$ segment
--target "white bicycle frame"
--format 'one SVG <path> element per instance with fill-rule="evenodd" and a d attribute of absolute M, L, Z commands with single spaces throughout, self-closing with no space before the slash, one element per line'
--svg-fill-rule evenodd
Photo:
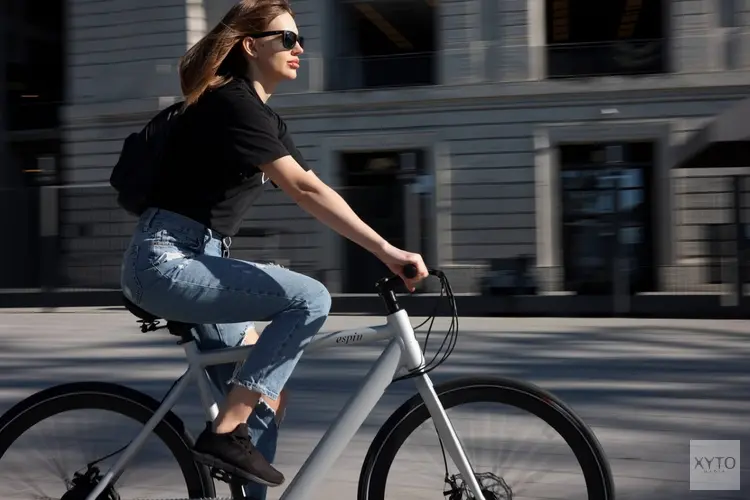
<path fill-rule="evenodd" d="M 424 357 L 405 310 L 400 310 L 387 316 L 387 323 L 383 325 L 344 330 L 328 334 L 318 334 L 305 349 L 306 353 L 326 348 L 369 344 L 380 341 L 389 341 L 384 350 L 340 413 L 321 439 L 282 495 L 280 500 L 302 500 L 308 497 L 340 455 L 397 374 L 424 367 Z M 192 381 L 197 379 L 201 400 L 208 421 L 213 421 L 218 413 L 218 406 L 213 394 L 211 382 L 205 370 L 207 366 L 244 361 L 253 345 L 242 346 L 201 353 L 194 342 L 182 343 L 189 365 L 184 375 L 175 385 L 158 409 L 91 493 L 85 500 L 94 500 L 123 470 L 140 449 L 148 436 L 174 405 Z M 435 424 L 439 438 L 476 500 L 484 499 L 480 487 L 465 453 L 427 374 L 411 377 Z"/>

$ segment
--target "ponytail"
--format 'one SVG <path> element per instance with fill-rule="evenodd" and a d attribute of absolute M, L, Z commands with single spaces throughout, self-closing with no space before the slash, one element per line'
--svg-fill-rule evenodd
<path fill-rule="evenodd" d="M 235 38 L 227 33 L 222 33 L 219 25 L 187 51 L 180 62 L 179 70 L 181 89 L 184 96 L 186 106 L 193 104 L 209 89 L 217 88 L 225 84 L 230 79 L 217 73 L 219 69 L 236 42 Z"/>

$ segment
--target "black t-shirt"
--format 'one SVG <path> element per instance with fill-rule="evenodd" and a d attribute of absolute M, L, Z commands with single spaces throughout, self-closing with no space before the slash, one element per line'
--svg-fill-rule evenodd
<path fill-rule="evenodd" d="M 232 236 L 236 234 L 247 211 L 262 193 L 269 179 L 257 168 L 289 154 L 307 171 L 309 167 L 294 144 L 282 118 L 261 100 L 248 80 L 236 77 L 225 86 L 205 94 L 182 115 L 171 139 L 164 158 L 163 173 L 157 183 L 157 192 L 153 202 L 154 206 L 178 213 L 197 221 L 225 236 Z"/>

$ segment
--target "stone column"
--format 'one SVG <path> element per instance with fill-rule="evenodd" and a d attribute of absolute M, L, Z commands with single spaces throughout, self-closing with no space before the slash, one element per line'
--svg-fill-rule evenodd
<path fill-rule="evenodd" d="M 496 19 L 497 41 L 493 46 L 493 54 L 490 61 L 492 79 L 496 81 L 523 81 L 531 79 L 539 79 L 544 77 L 545 67 L 545 52 L 544 47 L 545 39 L 544 0 L 495 0 L 493 5 Z"/>
<path fill-rule="evenodd" d="M 438 31 L 439 49 L 441 53 L 439 68 L 440 79 L 438 83 L 442 85 L 452 85 L 478 82 L 485 79 L 485 47 L 481 40 L 482 36 L 482 0 L 444 0 L 436 4 L 439 14 Z"/>
<path fill-rule="evenodd" d="M 669 3 L 667 26 L 669 30 L 667 34 L 669 45 L 669 64 L 668 71 L 672 73 L 697 73 L 718 70 L 722 69 L 723 63 L 717 60 L 717 48 L 720 43 L 720 38 L 716 30 L 712 29 L 712 19 L 716 14 L 712 10 L 711 4 L 702 0 L 675 0 Z"/>
<path fill-rule="evenodd" d="M 724 63 L 723 69 L 729 70 L 738 69 L 746 69 L 750 67 L 750 0 L 736 0 L 732 1 L 720 0 L 714 0 L 718 2 L 717 14 L 714 18 L 715 31 L 719 40 L 717 44 L 720 51 L 718 59 Z"/>

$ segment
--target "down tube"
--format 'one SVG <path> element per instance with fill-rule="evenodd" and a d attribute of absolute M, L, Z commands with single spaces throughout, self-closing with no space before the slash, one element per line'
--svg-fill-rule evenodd
<path fill-rule="evenodd" d="M 391 382 L 401 362 L 401 342 L 397 339 L 392 339 L 369 372 L 355 394 L 351 397 L 336 420 L 329 428 L 282 496 L 280 500 L 301 500 L 310 498 L 319 482 L 324 479 L 328 471 L 350 441 Z"/>
<path fill-rule="evenodd" d="M 178 399 L 183 393 L 194 375 L 193 369 L 189 368 L 185 374 L 170 391 L 165 399 L 153 415 L 152 415 L 138 434 L 123 451 L 115 463 L 91 492 L 85 497 L 77 497 L 87 500 L 96 500 L 101 494 L 111 483 L 115 482 L 130 460 L 139 452 L 145 441 L 149 437 L 156 426 L 161 422 L 164 417 L 175 405 Z"/>

